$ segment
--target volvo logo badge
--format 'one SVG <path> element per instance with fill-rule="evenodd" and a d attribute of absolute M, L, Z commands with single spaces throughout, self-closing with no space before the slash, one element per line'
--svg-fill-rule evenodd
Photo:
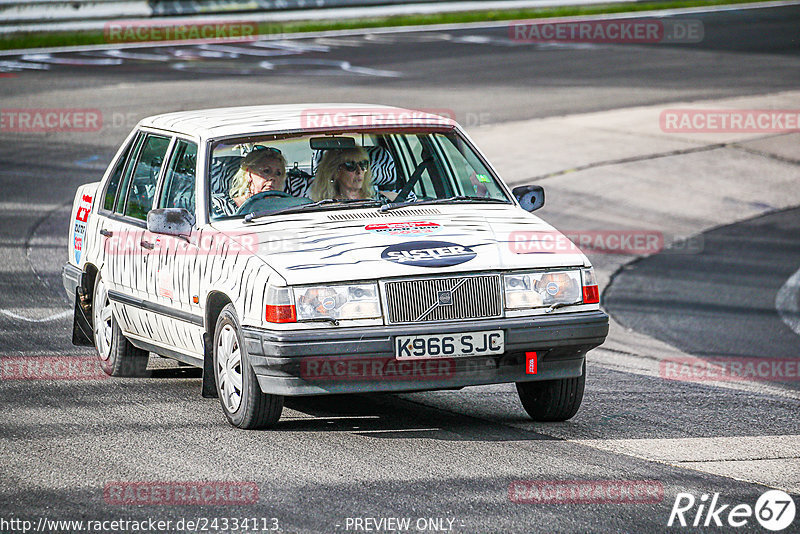
<path fill-rule="evenodd" d="M 452 291 L 449 290 L 445 291 L 439 291 L 437 295 L 439 305 L 442 306 L 448 305 L 452 305 Z"/>

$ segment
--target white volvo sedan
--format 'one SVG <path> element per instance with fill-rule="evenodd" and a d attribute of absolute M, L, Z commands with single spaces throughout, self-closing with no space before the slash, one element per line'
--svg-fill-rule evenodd
<path fill-rule="evenodd" d="M 562 421 L 575 415 L 583 398 L 586 353 L 606 340 L 609 318 L 599 309 L 599 291 L 589 260 L 554 228 L 530 213 L 544 204 L 544 191 L 534 184 L 510 190 L 461 128 L 452 119 L 413 110 L 356 104 L 243 107 L 170 113 L 143 119 L 123 143 L 100 182 L 79 186 L 70 219 L 69 260 L 62 271 L 65 289 L 75 305 L 73 344 L 96 346 L 102 368 L 111 376 L 144 375 L 150 352 L 203 369 L 202 395 L 218 398 L 229 423 L 240 428 L 267 428 L 279 421 L 285 396 L 448 389 L 499 383 L 515 383 L 524 409 L 536 421 Z"/>

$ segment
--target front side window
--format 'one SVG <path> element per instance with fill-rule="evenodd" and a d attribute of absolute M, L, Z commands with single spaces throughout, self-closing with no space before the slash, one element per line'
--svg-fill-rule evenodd
<path fill-rule="evenodd" d="M 148 134 L 142 145 L 139 155 L 130 173 L 124 210 L 124 215 L 138 219 L 146 220 L 148 212 L 152 209 L 158 178 L 168 146 L 171 138 L 158 135 Z"/>
<path fill-rule="evenodd" d="M 320 133 L 312 135 L 290 135 L 213 141 L 207 176 L 211 220 L 245 216 L 288 210 L 312 210 L 376 206 L 414 202 L 442 203 L 469 202 L 482 203 L 489 202 L 512 203 L 498 179 L 464 140 L 454 131 L 415 131 Z"/>
<path fill-rule="evenodd" d="M 195 213 L 195 185 L 197 154 L 197 145 L 191 141 L 178 140 L 173 151 L 165 174 L 164 183 L 158 205 L 161 208 L 185 208 L 193 214 Z"/>

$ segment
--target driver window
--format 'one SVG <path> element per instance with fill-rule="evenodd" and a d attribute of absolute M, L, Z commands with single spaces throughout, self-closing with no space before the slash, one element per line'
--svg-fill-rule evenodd
<path fill-rule="evenodd" d="M 148 211 L 152 208 L 158 177 L 163 164 L 163 160 L 170 142 L 170 138 L 162 136 L 149 134 L 142 147 L 139 157 L 134 166 L 131 182 L 128 189 L 124 215 L 138 219 L 146 220 Z"/>
<path fill-rule="evenodd" d="M 197 145 L 191 141 L 178 140 L 173 151 L 167 168 L 161 195 L 157 206 L 161 208 L 185 208 L 193 214 L 195 213 L 195 188 Z"/>

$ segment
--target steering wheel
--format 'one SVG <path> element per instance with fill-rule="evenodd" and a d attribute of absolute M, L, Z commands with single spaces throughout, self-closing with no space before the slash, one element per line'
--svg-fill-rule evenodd
<path fill-rule="evenodd" d="M 280 191 L 269 190 L 257 193 L 250 197 L 240 206 L 236 212 L 236 214 L 249 213 L 255 204 L 262 199 L 270 197 L 285 198 L 289 197 L 294 198 L 290 194 Z"/>

